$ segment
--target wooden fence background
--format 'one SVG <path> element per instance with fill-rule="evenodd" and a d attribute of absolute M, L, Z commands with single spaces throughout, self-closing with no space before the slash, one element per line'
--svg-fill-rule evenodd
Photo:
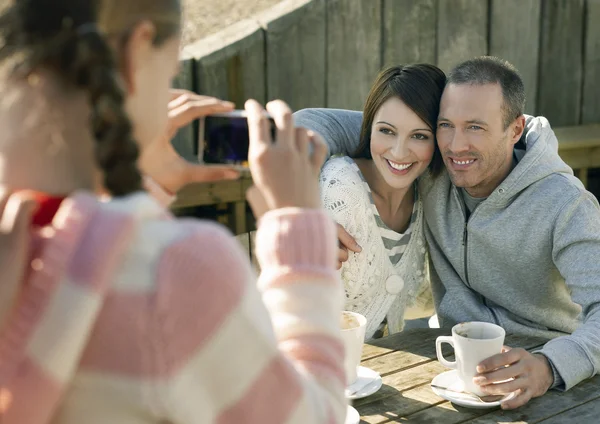
<path fill-rule="evenodd" d="M 308 107 L 333 107 L 361 109 L 369 87 L 380 68 L 391 64 L 425 62 L 436 64 L 446 71 L 463 60 L 478 55 L 495 55 L 512 62 L 520 71 L 527 89 L 527 113 L 546 116 L 554 127 L 600 122 L 600 0 L 287 0 L 251 20 L 245 20 L 184 48 L 181 73 L 176 81 L 176 86 L 234 101 L 241 108 L 246 98 L 254 98 L 262 102 L 277 98 L 285 100 L 296 110 Z M 179 133 L 174 145 L 187 159 L 194 159 L 196 128 L 190 126 Z"/>

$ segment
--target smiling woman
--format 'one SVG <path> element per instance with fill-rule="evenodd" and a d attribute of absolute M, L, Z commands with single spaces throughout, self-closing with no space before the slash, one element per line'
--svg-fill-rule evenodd
<path fill-rule="evenodd" d="M 351 253 L 341 268 L 346 294 L 346 310 L 357 312 L 368 318 L 366 338 L 376 337 L 383 324 L 387 323 L 390 334 L 403 329 L 405 309 L 410 306 L 428 304 L 429 290 L 424 274 L 425 247 L 423 237 L 421 200 L 417 197 L 416 181 L 425 171 L 437 176 L 443 163 L 435 141 L 435 131 L 440 99 L 446 80 L 443 72 L 433 65 L 418 64 L 388 68 L 379 75 L 373 85 L 366 101 L 359 148 L 353 155 L 328 161 L 322 171 L 321 180 L 322 200 L 335 220 L 353 236 L 362 248 L 361 254 Z"/>

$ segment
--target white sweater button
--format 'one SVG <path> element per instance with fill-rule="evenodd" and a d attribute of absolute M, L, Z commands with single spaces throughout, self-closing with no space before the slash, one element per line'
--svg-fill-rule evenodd
<path fill-rule="evenodd" d="M 400 276 L 396 275 L 392 275 L 387 278 L 386 283 L 386 288 L 387 292 L 394 295 L 399 294 L 402 290 L 404 286 L 404 281 Z"/>

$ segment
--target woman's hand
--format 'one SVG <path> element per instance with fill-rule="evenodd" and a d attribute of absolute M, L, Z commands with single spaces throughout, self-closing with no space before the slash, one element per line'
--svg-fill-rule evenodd
<path fill-rule="evenodd" d="M 224 101 L 211 97 L 198 95 L 190 91 L 172 89 L 171 94 L 171 100 L 169 104 L 169 118 L 167 131 L 158 138 L 142 152 L 139 163 L 140 168 L 143 174 L 151 178 L 164 189 L 174 194 L 187 184 L 239 178 L 239 172 L 232 167 L 224 165 L 216 165 L 206 166 L 189 162 L 183 158 L 176 152 L 171 143 L 172 138 L 176 135 L 178 130 L 188 125 L 197 119 L 211 114 L 231 111 L 234 107 L 233 103 Z"/>
<path fill-rule="evenodd" d="M 288 207 L 311 208 L 321 208 L 321 203 L 318 178 L 327 150 L 323 141 L 314 133 L 303 128 L 294 128 L 292 112 L 284 102 L 278 100 L 268 103 L 267 109 L 275 121 L 277 128 L 276 140 L 271 140 L 270 127 L 263 108 L 253 99 L 245 103 L 248 117 L 250 141 L 249 158 L 251 172 L 256 189 L 249 192 L 249 200 L 258 219 L 265 211 Z M 309 153 L 309 145 L 312 145 L 312 154 Z M 259 199 L 258 203 L 252 199 Z"/>

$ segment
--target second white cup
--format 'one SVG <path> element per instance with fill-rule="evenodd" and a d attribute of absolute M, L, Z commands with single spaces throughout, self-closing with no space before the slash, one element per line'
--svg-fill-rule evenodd
<path fill-rule="evenodd" d="M 457 370 L 458 378 L 462 381 L 465 391 L 480 395 L 485 395 L 473 381 L 473 377 L 477 374 L 476 368 L 480 362 L 496 354 L 501 353 L 505 337 L 505 330 L 501 327 L 492 323 L 480 322 L 468 322 L 455 325 L 452 329 L 452 336 L 441 336 L 436 339 L 436 351 L 439 362 L 446 367 Z M 443 343 L 447 343 L 453 346 L 456 360 L 452 362 L 446 360 L 443 356 L 441 347 Z"/>
<path fill-rule="evenodd" d="M 357 378 L 357 369 L 361 360 L 365 336 L 367 320 L 363 315 L 353 312 L 347 311 L 343 311 L 341 317 L 341 334 L 345 350 L 345 355 L 344 366 L 346 377 L 346 382 L 348 386 L 354 383 Z"/>

